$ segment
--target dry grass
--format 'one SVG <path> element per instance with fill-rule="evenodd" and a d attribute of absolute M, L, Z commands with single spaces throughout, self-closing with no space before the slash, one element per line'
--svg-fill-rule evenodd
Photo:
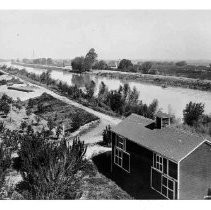
<path fill-rule="evenodd" d="M 82 171 L 81 185 L 80 190 L 82 193 L 80 199 L 89 200 L 126 200 L 131 199 L 133 198 L 124 191 L 114 182 L 107 178 L 103 175 L 99 173 L 96 167 L 93 163 L 92 161 L 87 161 L 86 165 Z"/>

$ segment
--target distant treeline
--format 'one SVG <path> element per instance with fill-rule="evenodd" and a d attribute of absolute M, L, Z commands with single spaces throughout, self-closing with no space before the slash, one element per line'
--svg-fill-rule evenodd
<path fill-rule="evenodd" d="M 204 80 L 205 79 L 211 80 L 211 63 L 209 66 L 201 65 L 189 65 L 186 61 L 170 62 L 153 61 L 139 62 L 141 61 L 135 63 L 128 59 L 123 59 L 119 61 L 114 61 L 116 60 L 111 61 L 97 60 L 98 55 L 92 47 L 85 56 L 79 56 L 72 59 L 63 59 L 65 60 L 59 59 L 46 58 L 28 59 L 24 59 L 21 61 L 25 64 L 35 64 L 52 66 L 63 67 L 67 66 L 71 66 L 73 71 L 81 73 L 86 71 L 90 71 L 91 69 L 102 70 L 110 70 L 128 72 L 134 72 L 142 74 L 165 75 L 171 76 L 184 77 Z M 17 62 L 21 62 L 18 59 Z"/>

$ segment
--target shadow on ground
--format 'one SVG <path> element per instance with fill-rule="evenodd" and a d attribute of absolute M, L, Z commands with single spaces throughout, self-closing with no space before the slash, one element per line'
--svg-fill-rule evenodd
<path fill-rule="evenodd" d="M 98 171 L 110 179 L 114 181 L 114 182 L 131 196 L 136 199 L 153 199 L 151 200 L 158 199 L 165 199 L 165 198 L 155 191 L 150 188 L 150 177 L 147 176 L 150 174 L 143 173 L 144 169 L 144 167 L 139 167 L 139 171 L 135 174 L 133 175 L 129 175 L 121 169 L 116 168 L 111 174 L 111 151 L 107 152 L 103 153 L 93 157 L 92 159 L 94 163 L 98 169 Z"/>

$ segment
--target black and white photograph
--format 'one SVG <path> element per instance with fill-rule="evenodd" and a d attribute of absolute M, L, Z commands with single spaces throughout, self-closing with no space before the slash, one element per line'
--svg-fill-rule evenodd
<path fill-rule="evenodd" d="M 191 9 L 53 9 L 0 9 L 0 200 L 163 200 L 199 200 L 203 201 L 211 199 L 211 10 Z"/>

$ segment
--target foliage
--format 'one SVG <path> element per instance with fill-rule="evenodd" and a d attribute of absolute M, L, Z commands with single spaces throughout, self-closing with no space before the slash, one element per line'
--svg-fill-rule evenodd
<path fill-rule="evenodd" d="M 0 143 L 0 199 L 4 199 L 6 195 L 2 192 L 3 188 L 5 184 L 5 180 L 7 171 L 10 167 L 11 165 L 11 151 L 3 144 L 5 143 Z"/>
<path fill-rule="evenodd" d="M 152 62 L 145 62 L 142 64 L 141 65 L 139 69 L 143 74 L 148 74 L 152 66 Z"/>
<path fill-rule="evenodd" d="M 186 61 L 180 61 L 175 63 L 177 67 L 178 66 L 186 66 L 187 65 Z"/>
<path fill-rule="evenodd" d="M 97 53 L 96 53 L 94 48 L 91 48 L 87 54 L 86 55 L 84 61 L 84 65 L 83 63 L 84 69 L 85 71 L 89 71 L 95 63 L 97 59 Z"/>
<path fill-rule="evenodd" d="M 94 81 L 92 80 L 90 83 L 85 85 L 87 97 L 91 99 L 93 97 L 95 90 L 96 85 Z"/>
<path fill-rule="evenodd" d="M 78 57 L 74 58 L 71 62 L 72 69 L 79 72 L 80 73 L 84 72 L 85 71 L 84 68 L 84 57 Z"/>
<path fill-rule="evenodd" d="M 9 113 L 11 108 L 10 105 L 13 101 L 12 100 L 12 99 L 5 94 L 1 97 L 0 102 L 0 111 L 1 111 L 6 115 Z"/>
<path fill-rule="evenodd" d="M 23 180 L 17 187 L 17 191 L 23 195 L 25 199 L 74 199 L 76 195 L 75 195 L 73 186 L 76 179 L 76 174 L 81 167 L 82 167 L 84 163 L 83 158 L 86 151 L 86 148 L 83 142 L 76 138 L 70 147 L 67 147 L 65 138 L 58 144 L 48 142 L 43 133 L 31 133 L 29 134 L 20 136 L 20 147 L 18 150 L 18 158 L 14 158 L 13 168 L 20 172 Z"/>
<path fill-rule="evenodd" d="M 116 112 L 120 114 L 122 114 L 122 108 L 124 104 L 124 100 L 123 102 L 121 93 L 115 90 L 116 91 L 111 90 L 108 94 L 106 101 L 106 103 L 108 103 L 112 111 Z"/>
<path fill-rule="evenodd" d="M 105 103 L 106 99 L 108 95 L 108 89 L 103 81 L 102 81 L 99 87 L 98 98 L 99 102 L 101 102 Z"/>
<path fill-rule="evenodd" d="M 52 131 L 55 126 L 56 126 L 55 121 L 51 118 L 50 117 L 47 121 L 47 125 L 50 131 Z"/>
<path fill-rule="evenodd" d="M 3 94 L 1 98 L 1 100 L 7 102 L 8 104 L 12 104 L 13 102 L 12 98 L 5 94 Z"/>
<path fill-rule="evenodd" d="M 133 65 L 131 61 L 131 60 L 126 59 L 122 59 L 119 64 L 118 67 L 118 69 L 124 70 L 131 71 L 132 67 L 133 69 Z"/>
<path fill-rule="evenodd" d="M 102 60 L 98 61 L 94 64 L 93 69 L 101 70 L 105 70 L 109 69 L 109 68 L 106 62 Z"/>
<path fill-rule="evenodd" d="M 81 122 L 82 118 L 80 112 L 76 112 L 72 117 L 71 130 L 71 131 L 75 131 L 75 130 L 79 129 L 80 125 L 81 127 Z"/>
<path fill-rule="evenodd" d="M 186 107 L 183 111 L 184 124 L 185 123 L 191 126 L 192 126 L 197 123 L 198 123 L 199 120 L 202 116 L 204 112 L 204 104 L 200 103 L 196 103 L 190 102 L 186 105 Z"/>
<path fill-rule="evenodd" d="M 91 106 L 97 110 L 114 116 L 116 112 L 118 116 L 119 115 L 127 115 L 131 113 L 138 113 L 144 116 L 152 118 L 154 114 L 158 104 L 153 102 L 149 105 L 143 103 L 138 100 L 139 96 L 139 93 L 136 88 L 131 89 L 127 83 L 122 87 L 121 85 L 118 90 L 111 90 L 109 91 L 107 86 L 103 82 L 100 84 L 99 91 L 97 97 L 94 96 L 95 83 L 93 81 L 90 86 L 86 84 L 86 91 L 84 92 L 79 88 L 75 85 L 76 86 L 70 86 L 66 83 L 58 82 L 51 78 L 41 77 L 32 73 L 27 73 L 24 69 L 17 72 L 25 75 L 30 78 L 39 82 L 46 84 L 48 82 L 45 80 L 49 80 L 49 84 L 52 84 L 54 88 L 66 96 L 81 103 L 86 106 Z M 45 113 L 49 108 L 52 112 L 52 106 L 47 105 L 43 106 L 45 105 L 39 100 L 34 102 L 34 104 L 38 104 L 37 109 L 38 109 L 37 113 Z M 78 125 L 74 126 L 74 127 L 78 128 Z M 14 69 L 10 71 L 15 71 Z M 72 122 L 76 124 L 78 123 Z"/>
<path fill-rule="evenodd" d="M 106 128 L 103 132 L 103 143 L 108 146 L 111 144 L 111 138 L 110 125 L 108 126 L 106 126 Z"/>

